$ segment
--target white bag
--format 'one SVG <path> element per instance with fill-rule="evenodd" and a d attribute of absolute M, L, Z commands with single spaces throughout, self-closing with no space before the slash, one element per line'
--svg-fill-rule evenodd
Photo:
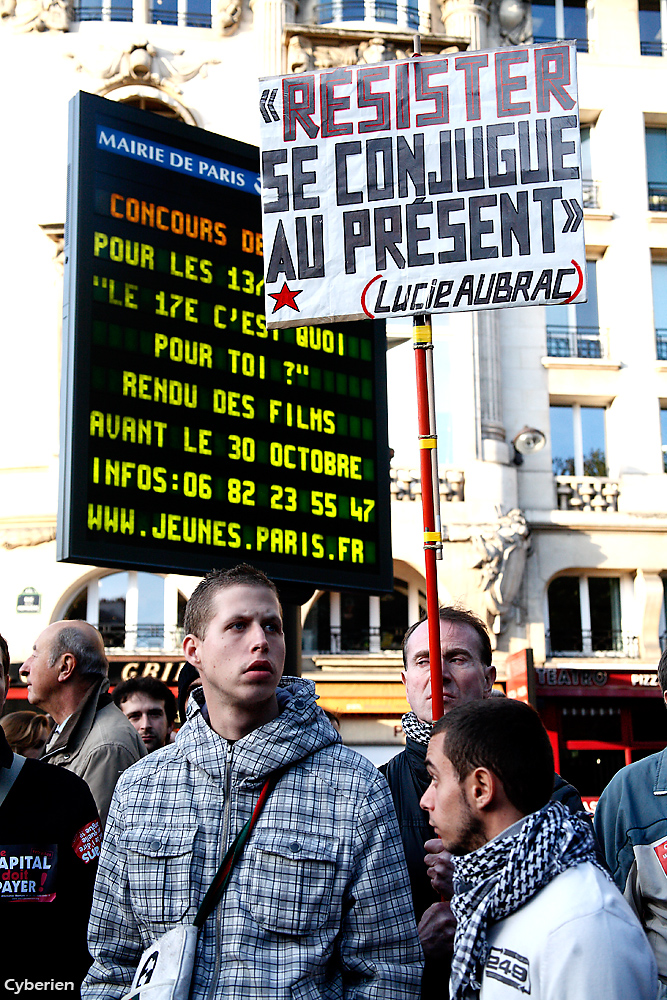
<path fill-rule="evenodd" d="M 194 964 L 197 940 L 199 928 L 193 925 L 179 925 L 162 936 L 144 951 L 139 962 L 130 991 L 122 1000 L 188 1000 Z"/>

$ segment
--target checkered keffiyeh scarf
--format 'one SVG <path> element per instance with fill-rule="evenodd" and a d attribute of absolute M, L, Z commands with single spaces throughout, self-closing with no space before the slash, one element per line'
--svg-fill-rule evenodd
<path fill-rule="evenodd" d="M 604 871 L 596 859 L 593 835 L 589 823 L 583 815 L 572 814 L 559 802 L 549 802 L 544 808 L 529 815 L 516 835 L 492 840 L 481 848 L 467 855 L 454 857 L 454 896 L 451 904 L 457 923 L 450 983 L 450 1000 L 462 1000 L 468 987 L 480 991 L 482 973 L 488 953 L 487 926 L 506 917 L 517 910 L 561 872 L 588 860 Z"/>
<path fill-rule="evenodd" d="M 419 744 L 428 745 L 432 734 L 432 724 L 423 722 L 416 716 L 414 712 L 410 712 L 403 715 L 401 719 L 401 726 L 406 737 L 409 738 Z"/>

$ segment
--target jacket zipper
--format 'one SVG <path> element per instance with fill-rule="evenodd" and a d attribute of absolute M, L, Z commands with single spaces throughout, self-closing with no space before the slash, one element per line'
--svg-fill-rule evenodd
<path fill-rule="evenodd" d="M 231 783 L 233 748 L 234 744 L 228 741 L 225 765 L 225 799 L 223 813 L 221 838 L 218 867 L 222 862 L 228 847 L 231 807 Z M 216 908 L 215 915 L 215 937 L 214 941 L 215 955 L 215 963 L 208 994 L 209 1000 L 213 998 L 217 989 L 221 966 L 222 936 L 222 920 L 221 911 L 222 903 L 220 902 Z"/>

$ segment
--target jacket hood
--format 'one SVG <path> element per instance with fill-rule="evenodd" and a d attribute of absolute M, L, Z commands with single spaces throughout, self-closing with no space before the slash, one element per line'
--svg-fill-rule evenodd
<path fill-rule="evenodd" d="M 202 688 L 194 688 L 189 699 L 187 721 L 175 737 L 178 750 L 191 762 L 215 778 L 222 775 L 231 755 L 236 779 L 255 783 L 277 770 L 302 761 L 325 747 L 341 742 L 340 736 L 332 726 L 323 711 L 317 707 L 314 681 L 296 677 L 284 677 L 280 682 L 277 692 L 279 711 L 277 718 L 253 731 L 238 741 L 228 741 L 219 736 L 210 726 L 203 715 L 204 697 Z"/>

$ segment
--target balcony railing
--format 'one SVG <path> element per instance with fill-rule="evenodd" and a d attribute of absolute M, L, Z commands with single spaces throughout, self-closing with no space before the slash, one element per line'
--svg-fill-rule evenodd
<path fill-rule="evenodd" d="M 552 36 L 544 36 L 534 35 L 533 38 L 534 43 L 545 43 L 563 41 L 563 39 L 556 38 Z M 589 50 L 589 43 L 587 38 L 583 39 L 575 39 L 577 52 L 587 53 Z"/>
<path fill-rule="evenodd" d="M 656 212 L 667 212 L 667 183 L 657 182 L 648 182 L 648 196 L 649 210 Z"/>
<path fill-rule="evenodd" d="M 132 6 L 118 7 L 114 6 L 108 8 L 100 2 L 98 3 L 82 3 L 75 6 L 74 19 L 80 21 L 97 21 L 106 20 L 124 22 L 131 22 L 133 19 L 133 10 Z"/>
<path fill-rule="evenodd" d="M 658 360 L 667 361 L 667 329 L 661 328 L 656 328 L 656 356 Z"/>
<path fill-rule="evenodd" d="M 640 40 L 640 55 L 657 56 L 661 56 L 665 54 L 665 44 L 659 41 L 650 40 Z"/>
<path fill-rule="evenodd" d="M 189 12 L 182 14 L 175 10 L 167 10 L 158 6 L 150 8 L 150 23 L 174 26 L 186 26 L 210 28 L 212 23 L 211 13 Z"/>
<path fill-rule="evenodd" d="M 588 359 L 601 359 L 607 357 L 607 339 L 605 333 L 598 327 L 578 327 L 547 325 L 547 353 L 549 357 L 579 358 Z"/>
<path fill-rule="evenodd" d="M 620 491 L 617 483 L 606 477 L 596 477 L 556 476 L 558 510 L 568 510 L 599 513 L 618 510 L 618 499 Z"/>
<path fill-rule="evenodd" d="M 330 631 L 329 648 L 316 650 L 303 650 L 308 655 L 319 654 L 326 654 L 377 652 L 389 650 L 400 650 L 405 632 L 405 628 L 401 627 L 395 628 L 373 627 L 353 629 L 349 628 L 344 629 L 332 627 Z"/>
<path fill-rule="evenodd" d="M 404 24 L 409 28 L 419 28 L 420 18 L 419 11 L 416 4 L 409 3 L 377 0 L 373 3 L 369 0 L 325 0 L 314 5 L 314 18 L 316 24 L 324 25 L 344 21 L 357 21 L 372 20 L 386 22 L 392 24 Z"/>
<path fill-rule="evenodd" d="M 390 472 L 390 488 L 392 500 L 421 500 L 421 481 L 419 469 L 402 469 L 391 467 Z M 440 495 L 441 501 L 462 502 L 464 498 L 464 473 L 460 470 L 447 469 L 445 470 L 439 469 Z"/>
<path fill-rule="evenodd" d="M 122 623 L 105 623 L 98 626 L 102 635 L 105 647 L 128 650 L 149 649 L 169 651 L 180 650 L 184 635 L 183 627 L 166 627 L 161 624 L 139 624 L 135 626 L 127 626 Z"/>
<path fill-rule="evenodd" d="M 583 205 L 584 209 L 599 209 L 599 185 L 597 181 L 588 179 L 583 179 L 582 183 L 583 191 Z"/>
<path fill-rule="evenodd" d="M 634 659 L 639 658 L 639 637 L 627 634 L 619 630 L 602 630 L 560 629 L 545 632 L 547 657 L 608 657 Z"/>

